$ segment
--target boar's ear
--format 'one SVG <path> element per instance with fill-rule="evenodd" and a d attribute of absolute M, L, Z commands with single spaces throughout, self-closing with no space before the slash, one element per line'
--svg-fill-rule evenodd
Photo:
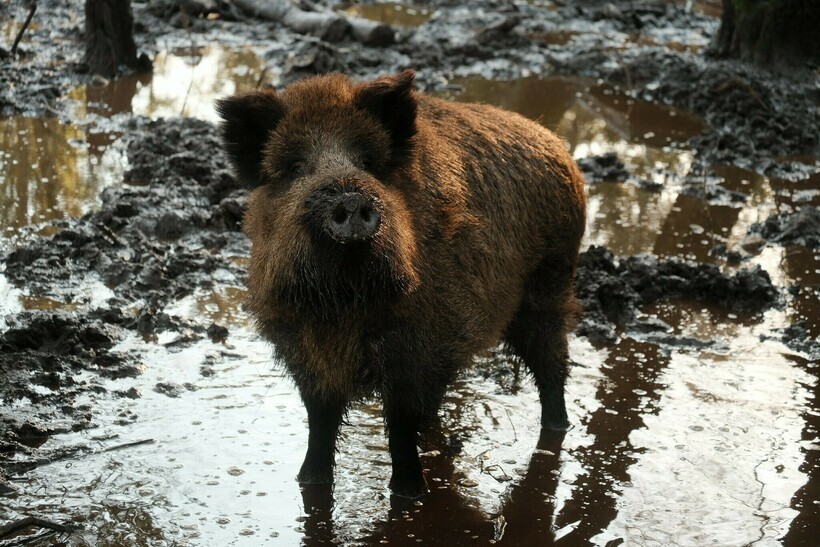
<path fill-rule="evenodd" d="M 409 140 L 416 132 L 416 122 L 417 104 L 412 85 L 415 74 L 414 70 L 408 69 L 398 74 L 381 77 L 373 81 L 361 85 L 355 94 L 355 102 L 356 106 L 369 112 L 379 119 L 388 131 L 392 140 L 394 152 L 406 148 Z"/>
<path fill-rule="evenodd" d="M 237 94 L 217 101 L 216 110 L 223 121 L 220 128 L 223 141 L 229 157 L 241 181 L 252 188 L 261 185 L 261 164 L 264 146 L 270 131 L 274 129 L 284 113 L 284 106 L 272 88 L 266 88 Z"/>

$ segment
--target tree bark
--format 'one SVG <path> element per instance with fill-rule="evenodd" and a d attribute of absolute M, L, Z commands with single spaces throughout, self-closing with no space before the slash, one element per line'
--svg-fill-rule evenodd
<path fill-rule="evenodd" d="M 85 0 L 85 55 L 83 61 L 88 67 L 90 72 L 108 77 L 114 77 L 121 66 L 139 69 L 150 69 L 150 62 L 145 55 L 138 57 L 136 46 L 133 36 L 133 18 L 129 0 Z"/>
<path fill-rule="evenodd" d="M 719 30 L 708 52 L 717 57 L 739 59 L 765 65 L 780 64 L 785 65 L 820 64 L 820 41 L 816 38 L 820 25 L 820 3 L 816 0 L 723 0 L 723 11 Z"/>
<path fill-rule="evenodd" d="M 243 10 L 252 15 L 277 22 L 298 33 L 316 36 L 328 42 L 336 42 L 349 38 L 371 45 L 383 46 L 392 44 L 395 39 L 395 31 L 389 25 L 354 17 L 349 17 L 331 10 L 323 9 L 309 2 L 304 2 L 308 9 L 304 9 L 290 0 L 234 0 L 235 4 Z"/>

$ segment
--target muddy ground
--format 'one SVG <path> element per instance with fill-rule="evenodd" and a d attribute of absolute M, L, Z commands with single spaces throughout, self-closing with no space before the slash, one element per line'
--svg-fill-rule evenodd
<path fill-rule="evenodd" d="M 171 2 L 134 3 L 138 48 L 154 59 L 154 74 L 132 74 L 107 82 L 82 67 L 82 15 L 73 1 L 39 1 L 37 15 L 13 59 L 8 50 L 26 12 L 22 2 L 0 5 L 0 165 L 3 239 L 0 284 L 0 527 L 30 515 L 79 529 L 57 533 L 39 524 L 0 536 L 0 541 L 106 545 L 304 543 L 499 544 L 805 544 L 820 533 L 817 422 L 820 251 L 820 80 L 812 67 L 766 70 L 709 58 L 704 52 L 719 23 L 708 2 L 688 11 L 672 2 L 434 2 L 424 5 L 362 3 L 337 8 L 396 24 L 396 45 L 379 49 L 348 40 L 330 44 L 248 16 L 225 2 L 215 2 L 210 17 L 183 17 Z M 581 256 L 575 291 L 586 309 L 572 342 L 575 369 L 568 390 L 573 429 L 564 436 L 541 435 L 531 419 L 538 397 L 515 363 L 496 350 L 480 357 L 449 394 L 438 431 L 425 438 L 425 466 L 432 493 L 419 505 L 390 500 L 386 487 L 387 458 L 377 402 L 365 402 L 353 412 L 340 449 L 336 489 L 300 490 L 293 480 L 306 439 L 302 406 L 242 311 L 242 280 L 249 245 L 240 230 L 244 196 L 219 149 L 212 100 L 262 82 L 280 86 L 314 73 L 338 70 L 363 78 L 414 66 L 420 88 L 459 100 L 492 102 L 532 117 L 563 136 L 589 182 L 588 247 Z"/>

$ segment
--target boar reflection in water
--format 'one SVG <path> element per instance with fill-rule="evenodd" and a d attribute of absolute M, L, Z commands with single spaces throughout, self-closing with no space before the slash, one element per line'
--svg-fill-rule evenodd
<path fill-rule="evenodd" d="M 320 76 L 295 83 L 280 93 L 263 88 L 222 99 L 218 104 L 225 146 L 240 178 L 251 187 L 244 227 L 252 243 L 248 282 L 250 312 L 294 379 L 308 413 L 309 435 L 307 453 L 297 479 L 303 483 L 330 483 L 333 479 L 334 453 L 340 424 L 351 402 L 377 393 L 382 399 L 392 461 L 391 491 L 405 497 L 420 497 L 426 490 L 417 447 L 418 432 L 433 422 L 448 385 L 476 353 L 502 342 L 527 365 L 538 387 L 542 406 L 541 426 L 558 430 L 569 427 L 563 395 L 568 359 L 566 334 L 574 312 L 572 281 L 585 222 L 585 197 L 582 176 L 557 137 L 533 121 L 489 106 L 448 102 L 414 91 L 411 70 L 359 84 L 341 75 Z"/>

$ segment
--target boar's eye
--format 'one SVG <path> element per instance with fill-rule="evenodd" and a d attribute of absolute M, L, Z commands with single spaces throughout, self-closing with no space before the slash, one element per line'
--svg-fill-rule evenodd
<path fill-rule="evenodd" d="M 370 171 L 372 169 L 373 165 L 371 158 L 365 156 L 361 158 L 360 163 L 361 168 L 366 171 Z"/>
<path fill-rule="evenodd" d="M 292 176 L 296 177 L 304 175 L 306 171 L 304 163 L 300 162 L 291 162 L 288 167 L 288 171 Z"/>

